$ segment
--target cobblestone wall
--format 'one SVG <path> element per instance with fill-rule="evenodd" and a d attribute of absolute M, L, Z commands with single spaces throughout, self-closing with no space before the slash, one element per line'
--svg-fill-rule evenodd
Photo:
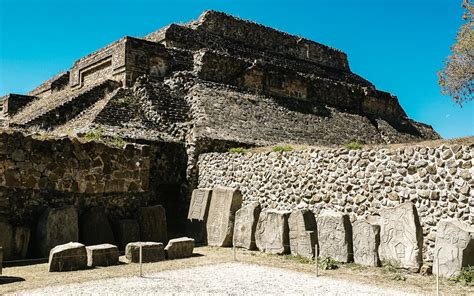
<path fill-rule="evenodd" d="M 324 208 L 350 214 L 352 222 L 359 218 L 370 215 L 379 215 L 381 209 L 397 205 L 406 201 L 411 201 L 416 205 L 423 229 L 424 243 L 423 253 L 425 262 L 431 261 L 436 235 L 436 226 L 440 219 L 451 217 L 472 225 L 474 221 L 474 137 L 460 143 L 431 143 L 425 146 L 385 147 L 361 150 L 310 148 L 301 151 L 281 152 L 249 152 L 244 154 L 232 153 L 210 153 L 201 155 L 198 163 L 199 173 L 199 188 L 211 188 L 218 185 L 239 187 L 243 194 L 244 204 L 254 201 L 259 201 L 263 208 L 272 208 L 284 210 L 308 208 L 318 215 Z"/>

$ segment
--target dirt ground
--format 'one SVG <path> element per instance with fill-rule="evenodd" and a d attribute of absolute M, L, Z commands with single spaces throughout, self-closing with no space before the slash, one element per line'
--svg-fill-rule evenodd
<path fill-rule="evenodd" d="M 0 285 L 0 295 L 7 293 L 13 293 L 18 291 L 34 289 L 57 285 L 63 285 L 110 278 L 135 276 L 139 275 L 139 264 L 122 264 L 115 266 L 60 273 L 51 273 L 47 271 L 47 264 L 37 264 L 37 265 L 3 268 L 3 276 L 14 277 L 19 277 L 25 280 L 23 281 Z M 434 295 L 436 290 L 436 280 L 434 276 L 422 276 L 418 274 L 407 274 L 384 268 L 363 267 L 355 264 L 342 264 L 335 270 L 319 271 L 319 276 L 335 279 L 349 280 L 364 284 L 375 285 L 382 288 L 394 289 L 410 293 L 427 294 Z M 231 248 L 198 247 L 191 258 L 143 264 L 143 274 L 149 274 L 164 271 L 203 266 L 209 266 L 215 264 L 233 262 L 233 252 Z M 238 262 L 281 268 L 313 274 L 316 272 L 316 266 L 306 260 L 289 256 L 281 256 L 271 255 L 254 251 L 238 250 L 236 252 L 236 258 Z M 474 287 L 467 287 L 441 279 L 440 286 L 441 295 L 474 295 Z"/>

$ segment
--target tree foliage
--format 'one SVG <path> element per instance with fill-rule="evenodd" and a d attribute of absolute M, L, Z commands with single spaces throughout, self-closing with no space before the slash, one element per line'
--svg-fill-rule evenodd
<path fill-rule="evenodd" d="M 466 10 L 463 18 L 466 22 L 458 31 L 455 44 L 451 48 L 452 54 L 447 58 L 445 68 L 438 73 L 439 79 L 439 83 L 442 89 L 443 94 L 446 94 L 452 97 L 454 101 L 462 106 L 463 103 L 473 100 L 474 96 L 474 34 L 473 30 L 474 22 L 473 23 L 474 6 L 470 0 L 464 0 L 463 6 Z"/>

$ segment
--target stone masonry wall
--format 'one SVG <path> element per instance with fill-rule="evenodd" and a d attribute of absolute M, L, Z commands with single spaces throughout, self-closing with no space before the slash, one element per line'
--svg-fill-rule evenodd
<path fill-rule="evenodd" d="M 410 201 L 416 205 L 423 229 L 424 242 L 423 255 L 425 262 L 432 262 L 437 223 L 443 218 L 455 218 L 468 224 L 474 225 L 474 138 L 469 138 L 459 144 L 434 142 L 429 145 L 422 144 L 402 147 L 392 146 L 358 150 L 314 148 L 288 152 L 249 152 L 244 154 L 232 153 L 210 153 L 201 155 L 198 163 L 199 173 L 199 188 L 212 188 L 218 185 L 239 187 L 243 194 L 244 204 L 257 200 L 265 208 L 286 210 L 308 208 L 317 215 L 324 209 L 332 209 L 350 215 L 352 222 L 359 218 L 371 215 L 378 215 L 381 209 L 397 205 L 403 202 Z"/>

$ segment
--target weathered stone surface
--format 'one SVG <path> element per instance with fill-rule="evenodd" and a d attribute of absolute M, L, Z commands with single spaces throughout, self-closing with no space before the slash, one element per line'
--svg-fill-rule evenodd
<path fill-rule="evenodd" d="M 160 242 L 166 243 L 168 239 L 167 234 L 167 230 L 166 215 L 164 207 L 160 205 L 155 205 L 157 206 L 139 208 L 138 213 L 138 221 L 140 228 L 140 236 L 141 240 L 145 241 Z"/>
<path fill-rule="evenodd" d="M 362 265 L 371 266 L 379 266 L 380 262 L 378 253 L 378 249 L 380 244 L 380 226 L 378 225 L 372 224 L 365 220 L 361 219 L 354 222 L 352 226 L 353 240 L 354 262 Z"/>
<path fill-rule="evenodd" d="M 235 219 L 233 239 L 234 247 L 247 248 L 245 249 L 252 250 L 256 249 L 255 237 L 255 233 L 259 217 L 261 210 L 261 205 L 257 202 L 253 202 L 238 210 L 235 215 Z"/>
<path fill-rule="evenodd" d="M 117 244 L 120 250 L 124 250 L 127 244 L 131 242 L 135 242 L 140 240 L 140 228 L 137 220 L 129 219 L 125 219 L 123 220 L 119 220 L 114 223 L 114 231 Z"/>
<path fill-rule="evenodd" d="M 0 246 L 0 275 L 2 275 L 3 261 L 3 248 L 4 247 Z"/>
<path fill-rule="evenodd" d="M 164 247 L 163 243 L 149 242 L 135 242 L 127 244 L 125 252 L 125 256 L 128 261 L 135 263 L 139 263 L 139 256 L 140 246 L 142 246 L 142 262 L 146 263 L 147 262 L 156 262 L 165 260 L 165 254 Z"/>
<path fill-rule="evenodd" d="M 192 256 L 195 243 L 194 239 L 185 237 L 180 238 L 172 239 L 171 239 L 165 248 L 166 255 L 167 259 L 174 259 L 190 257 Z"/>
<path fill-rule="evenodd" d="M 381 221 L 381 241 L 379 251 L 380 259 L 395 263 L 401 267 L 409 269 L 413 271 L 418 271 L 422 262 L 422 232 L 416 208 L 412 203 L 404 203 L 392 208 L 383 209 L 380 211 Z"/>
<path fill-rule="evenodd" d="M 298 210 L 291 212 L 288 219 L 289 231 L 289 237 L 291 252 L 292 255 L 297 255 L 302 256 L 308 258 L 313 258 L 315 255 L 315 246 L 317 243 L 317 234 L 316 219 L 313 212 L 309 210 L 305 209 L 303 210 Z"/>
<path fill-rule="evenodd" d="M 13 228 L 9 223 L 4 222 L 0 222 L 0 244 L 3 248 L 3 256 L 5 260 L 9 260 L 11 257 L 12 250 L 11 249 L 12 246 Z"/>
<path fill-rule="evenodd" d="M 114 265 L 118 264 L 119 260 L 119 252 L 117 246 L 110 244 L 98 244 L 100 245 L 86 246 L 87 256 L 87 265 L 92 267 L 93 266 L 107 266 Z"/>
<path fill-rule="evenodd" d="M 78 270 L 83 269 L 87 267 L 87 256 L 86 247 L 82 244 L 74 242 L 69 243 L 55 246 L 50 252 L 49 257 L 49 264 L 48 268 L 50 272 L 57 272 Z"/>
<path fill-rule="evenodd" d="M 219 187 L 215 187 L 213 190 L 209 210 L 208 219 L 206 223 L 207 237 L 208 245 L 212 246 L 227 247 L 232 246 L 233 233 L 235 213 L 242 205 L 242 196 L 239 190 L 231 188 Z"/>
<path fill-rule="evenodd" d="M 11 255 L 12 259 L 24 259 L 26 256 L 28 250 L 28 246 L 30 241 L 30 229 L 25 227 L 15 227 L 12 242 L 12 253 Z"/>
<path fill-rule="evenodd" d="M 71 206 L 60 208 L 48 208 L 42 215 L 39 220 L 36 232 L 37 245 L 42 256 L 47 256 L 53 247 L 70 242 L 78 242 L 78 216 L 75 208 Z"/>
<path fill-rule="evenodd" d="M 111 226 L 107 216 L 103 208 L 92 208 L 80 217 L 80 242 L 86 245 L 86 246 L 104 244 L 106 243 L 111 244 L 115 244 L 115 240 Z"/>
<path fill-rule="evenodd" d="M 192 194 L 188 215 L 187 233 L 190 237 L 194 238 L 197 243 L 207 243 L 206 224 L 208 215 L 210 202 L 212 193 L 212 189 L 195 189 Z"/>
<path fill-rule="evenodd" d="M 290 253 L 288 219 L 289 213 L 285 212 L 271 210 L 260 213 L 255 235 L 257 250 L 274 254 L 286 254 Z"/>
<path fill-rule="evenodd" d="M 433 268 L 433 273 L 438 275 L 438 263 L 439 265 L 439 275 L 447 278 L 460 275 L 461 267 L 474 266 L 474 228 L 472 225 L 468 225 L 453 219 L 441 220 L 438 224 L 436 240 L 434 261 Z"/>
<path fill-rule="evenodd" d="M 340 262 L 351 262 L 353 257 L 352 244 L 352 233 L 350 220 L 348 215 L 327 211 L 317 217 L 318 234 L 319 254 L 321 258 L 329 257 Z"/>

